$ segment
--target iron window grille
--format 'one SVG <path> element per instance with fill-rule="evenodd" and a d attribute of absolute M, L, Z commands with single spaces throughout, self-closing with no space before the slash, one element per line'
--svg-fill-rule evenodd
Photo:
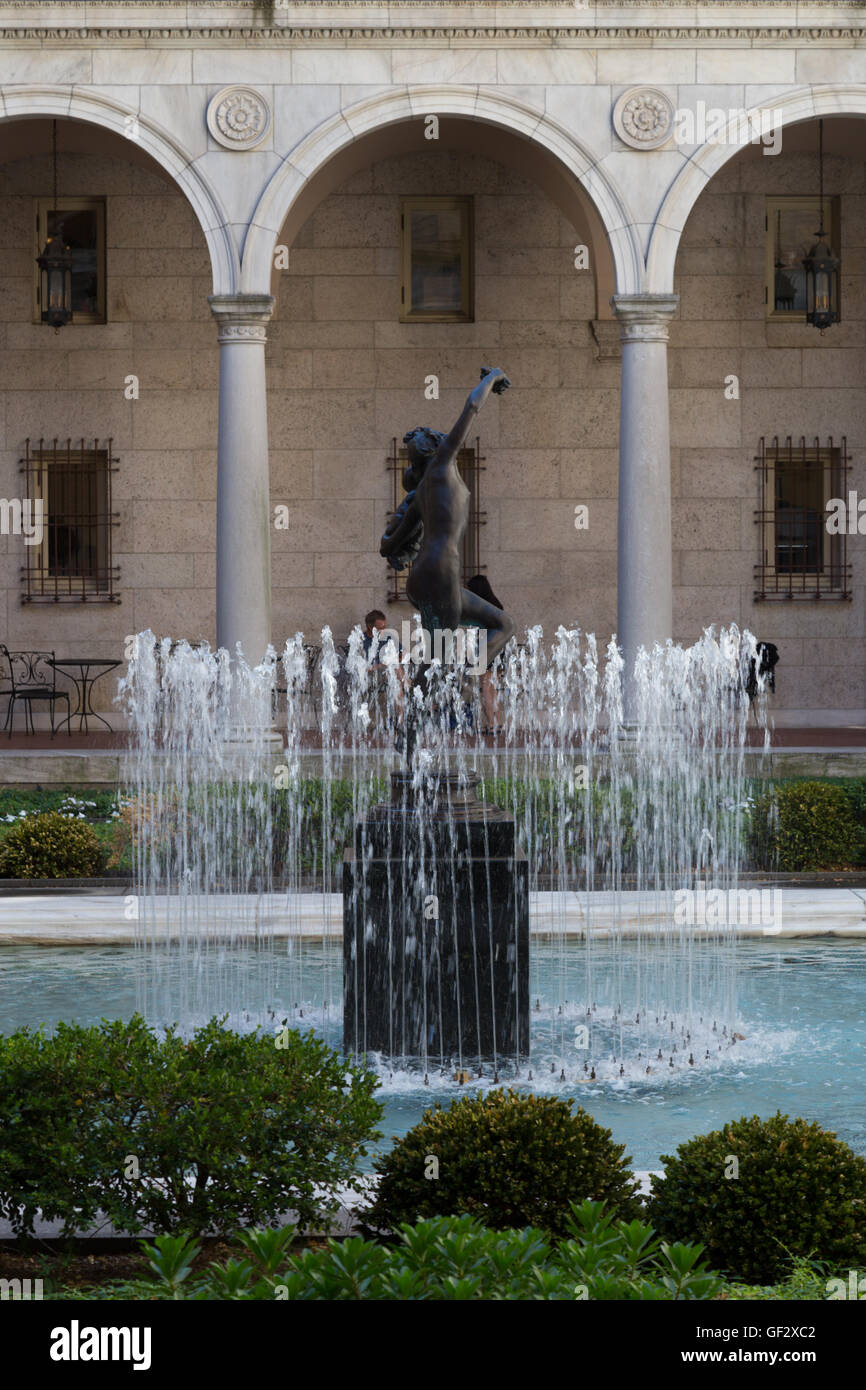
<path fill-rule="evenodd" d="M 28 437 L 20 467 L 25 479 L 25 495 L 35 503 L 42 501 L 43 524 L 41 541 L 26 547 L 22 570 L 22 603 L 73 602 L 119 602 L 119 567 L 112 562 L 112 532 L 119 523 L 118 514 L 112 510 L 112 478 L 119 462 L 113 454 L 111 438 L 103 444 L 81 440 L 76 448 L 71 439 L 47 441 L 40 439 L 35 447 Z"/>
<path fill-rule="evenodd" d="M 825 446 L 816 438 L 810 445 L 803 436 L 796 445 L 790 436 L 781 444 L 777 435 L 769 444 L 762 436 L 756 461 L 759 489 L 759 506 L 755 514 L 759 540 L 759 558 L 755 570 L 755 600 L 851 600 L 851 568 L 847 558 L 847 539 L 843 528 L 838 535 L 827 530 L 828 505 L 832 498 L 846 498 L 850 463 L 845 436 L 837 444 L 831 436 Z"/>
<path fill-rule="evenodd" d="M 480 507 L 480 483 L 485 459 L 480 452 L 480 439 L 476 438 L 474 446 L 461 449 L 457 456 L 457 464 L 460 475 L 470 492 L 468 519 L 462 542 L 461 577 L 463 583 L 485 569 L 481 561 L 481 528 L 486 525 L 486 513 Z M 402 473 L 409 461 L 408 451 L 404 445 L 399 447 L 395 436 L 387 463 L 392 479 L 392 510 L 388 515 L 389 521 L 405 496 L 402 484 Z M 388 603 L 407 602 L 406 585 L 412 566 L 397 572 L 388 566 Z"/>

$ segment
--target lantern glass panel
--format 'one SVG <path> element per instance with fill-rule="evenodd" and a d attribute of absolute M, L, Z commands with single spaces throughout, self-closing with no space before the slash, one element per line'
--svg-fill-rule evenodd
<path fill-rule="evenodd" d="M 92 315 L 98 311 L 98 241 L 97 214 L 95 208 L 86 208 L 75 212 L 49 210 L 47 218 L 48 235 L 52 237 L 62 234 L 63 243 L 69 247 L 72 257 L 71 279 L 72 313 Z"/>
<path fill-rule="evenodd" d="M 36 255 L 40 255 L 49 237 L 60 237 L 71 257 L 70 282 L 72 322 L 77 324 L 105 322 L 105 200 L 101 198 L 77 198 L 61 196 L 57 199 L 37 199 L 37 242 Z M 45 287 L 40 280 L 34 280 L 34 321 L 40 321 L 42 306 L 46 304 Z M 42 290 L 38 299 L 36 294 L 37 286 Z"/>
<path fill-rule="evenodd" d="M 766 199 L 766 287 L 767 318 L 805 323 L 807 313 L 813 312 L 814 306 L 809 301 L 808 278 L 803 263 L 818 241 L 816 234 L 821 224 L 821 205 L 819 197 L 779 196 Z M 839 225 L 838 198 L 824 197 L 824 227 L 828 246 L 837 254 L 837 229 Z"/>

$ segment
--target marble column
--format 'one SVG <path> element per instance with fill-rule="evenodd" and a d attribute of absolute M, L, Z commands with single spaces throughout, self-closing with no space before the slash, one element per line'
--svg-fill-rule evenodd
<path fill-rule="evenodd" d="M 237 642 L 250 665 L 261 662 L 270 639 L 270 511 L 267 409 L 265 362 L 266 327 L 275 303 L 270 295 L 209 296 L 210 307 L 217 321 L 220 350 L 217 502 L 217 644 L 234 654 Z"/>
<path fill-rule="evenodd" d="M 626 663 L 626 715 L 631 704 L 628 680 L 638 648 L 672 637 L 672 564 L 670 443 L 667 355 L 669 324 L 679 298 L 673 294 L 615 295 L 611 301 L 619 321 L 622 350 L 618 517 L 618 638 Z"/>

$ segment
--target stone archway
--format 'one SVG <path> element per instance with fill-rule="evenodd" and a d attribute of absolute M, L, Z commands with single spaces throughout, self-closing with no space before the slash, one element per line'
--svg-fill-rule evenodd
<path fill-rule="evenodd" d="M 94 125 L 137 143 L 165 172 L 185 195 L 197 218 L 208 247 L 212 268 L 214 294 L 229 295 L 236 292 L 239 278 L 239 260 L 226 217 L 218 196 L 178 141 L 157 123 L 112 97 L 75 88 L 46 86 L 17 87 L 0 89 L 0 122 L 26 118 L 54 118 Z"/>
<path fill-rule="evenodd" d="M 647 286 L 654 293 L 671 293 L 673 284 L 676 258 L 683 229 L 696 202 L 714 175 L 742 150 L 743 146 L 736 138 L 737 120 L 728 125 L 731 138 L 705 144 L 689 158 L 671 186 L 659 210 L 647 254 Z M 761 113 L 781 115 L 781 128 L 822 117 L 866 116 L 866 86 L 851 86 L 828 89 L 803 88 L 774 98 L 771 102 L 750 109 L 748 115 L 755 121 L 760 120 Z"/>
<path fill-rule="evenodd" d="M 274 244 L 295 206 L 318 173 L 338 155 L 364 136 L 394 124 L 423 120 L 428 113 L 486 123 L 518 135 L 552 156 L 574 181 L 587 222 L 611 260 L 610 289 L 623 293 L 640 292 L 643 276 L 643 255 L 624 196 L 602 166 L 564 127 L 537 110 L 509 96 L 468 87 L 444 86 L 440 87 L 411 87 L 365 99 L 322 123 L 286 156 L 266 187 L 253 214 L 243 250 L 241 289 L 248 293 L 266 293 L 270 288 Z"/>

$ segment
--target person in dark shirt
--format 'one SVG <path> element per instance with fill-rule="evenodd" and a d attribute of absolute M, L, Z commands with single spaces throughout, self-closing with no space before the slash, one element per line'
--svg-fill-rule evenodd
<path fill-rule="evenodd" d="M 387 626 L 387 616 L 380 610 L 372 610 L 365 616 L 364 623 L 363 650 L 372 671 L 386 672 L 389 664 L 382 660 L 383 655 L 391 649 L 399 659 L 400 653 L 392 635 L 386 636 L 377 647 L 375 660 L 370 660 L 375 635 L 382 632 Z M 395 706 L 398 717 L 402 719 L 403 711 L 403 688 L 405 677 L 402 665 L 397 664 L 394 669 L 399 685 L 395 695 Z"/>
<path fill-rule="evenodd" d="M 365 617 L 364 622 L 363 651 L 369 662 L 374 637 L 377 632 L 381 633 L 387 627 L 387 619 L 385 614 L 379 610 L 371 610 Z M 389 635 L 379 644 L 376 656 L 380 658 L 389 645 L 393 645 L 393 638 Z M 384 669 L 386 664 L 379 659 L 372 663 L 373 669 Z"/>

